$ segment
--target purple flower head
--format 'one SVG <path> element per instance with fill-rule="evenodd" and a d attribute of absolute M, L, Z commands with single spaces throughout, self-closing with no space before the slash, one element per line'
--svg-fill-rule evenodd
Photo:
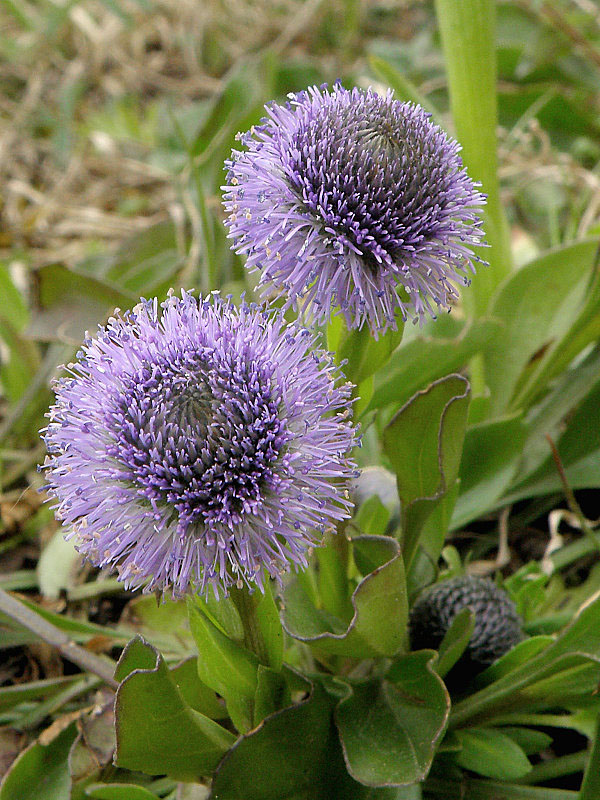
<path fill-rule="evenodd" d="M 319 542 L 320 534 L 347 515 L 350 504 L 346 488 L 355 468 L 346 453 L 356 443 L 354 427 L 347 421 L 351 386 L 339 382 L 339 373 L 328 353 L 314 350 L 314 335 L 260 306 L 244 304 L 239 308 L 217 296 L 202 300 L 184 292 L 159 306 L 157 301 L 143 301 L 130 313 L 110 319 L 94 338 L 86 340 L 75 364 L 69 365 L 70 376 L 59 381 L 45 436 L 48 449 L 47 476 L 59 516 L 76 539 L 79 551 L 99 567 L 116 567 L 126 587 L 170 591 L 177 597 L 189 590 L 226 594 L 233 583 L 263 583 L 263 570 L 274 578 L 292 566 L 305 566 L 309 547 Z"/>
<path fill-rule="evenodd" d="M 247 268 L 260 271 L 265 293 L 275 290 L 288 296 L 287 306 L 300 306 L 305 317 L 320 322 L 327 319 L 333 306 L 339 305 L 350 327 L 361 327 L 366 320 L 374 334 L 396 325 L 396 313 L 418 320 L 440 308 L 447 309 L 457 296 L 452 280 L 468 284 L 475 257 L 470 249 L 482 236 L 478 209 L 485 199 L 463 169 L 457 142 L 449 139 L 420 106 L 394 100 L 391 91 L 384 96 L 355 88 L 349 91 L 337 84 L 331 89 L 314 87 L 291 97 L 286 106 L 270 105 L 261 125 L 240 137 L 246 151 L 232 153 L 224 197 L 233 249 L 247 256 Z"/>

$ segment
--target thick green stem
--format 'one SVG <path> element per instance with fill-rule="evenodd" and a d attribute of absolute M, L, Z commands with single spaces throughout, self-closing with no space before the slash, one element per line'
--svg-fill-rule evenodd
<path fill-rule="evenodd" d="M 489 248 L 480 248 L 478 253 L 490 266 L 479 270 L 470 290 L 463 292 L 465 307 L 471 316 L 480 316 L 486 312 L 497 286 L 511 270 L 510 242 L 508 228 L 500 201 L 496 131 L 498 120 L 496 85 L 497 76 L 496 55 L 496 9 L 494 0 L 436 0 L 435 5 L 445 57 L 451 105 L 456 135 L 463 148 L 462 157 L 470 176 L 481 183 L 488 199 L 484 215 L 484 228 Z"/>
<path fill-rule="evenodd" d="M 266 666 L 270 664 L 269 650 L 262 632 L 257 612 L 257 607 L 261 598 L 260 593 L 256 591 L 251 594 L 248 587 L 244 586 L 240 589 L 234 586 L 231 591 L 231 597 L 238 611 L 242 622 L 244 633 L 244 646 L 258 657 L 260 663 Z"/>

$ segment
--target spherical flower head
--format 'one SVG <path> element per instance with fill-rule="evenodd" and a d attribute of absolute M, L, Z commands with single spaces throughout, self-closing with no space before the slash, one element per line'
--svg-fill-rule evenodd
<path fill-rule="evenodd" d="M 45 466 L 58 517 L 63 520 L 81 553 L 99 567 L 115 567 L 127 588 L 168 591 L 177 596 L 189 591 L 226 595 L 232 583 L 263 586 L 264 574 L 277 577 L 291 567 L 304 567 L 310 546 L 318 543 L 323 532 L 349 513 L 347 485 L 355 472 L 347 453 L 355 443 L 355 430 L 348 421 L 351 387 L 340 383 L 340 375 L 329 354 L 314 349 L 314 335 L 297 325 L 287 325 L 280 313 L 244 303 L 240 308 L 217 296 L 199 300 L 184 292 L 181 297 L 170 296 L 165 302 L 143 301 L 130 313 L 110 319 L 94 338 L 85 341 L 76 363 L 69 365 L 70 376 L 59 381 L 45 436 L 49 455 Z"/>
<path fill-rule="evenodd" d="M 496 586 L 490 579 L 468 575 L 461 575 L 441 582 L 426 590 L 417 600 L 410 613 L 409 626 L 411 645 L 413 649 L 438 648 L 457 614 L 465 608 L 470 608 L 475 617 L 473 631 L 468 645 L 458 665 L 460 674 L 476 673 L 502 656 L 523 639 L 522 621 L 513 602 L 505 591 Z"/>
<path fill-rule="evenodd" d="M 287 306 L 300 307 L 307 320 L 326 321 L 332 308 L 339 305 L 350 327 L 360 327 L 367 321 L 374 335 L 396 325 L 397 314 L 416 320 L 448 308 L 458 295 L 452 282 L 468 283 L 476 259 L 471 248 L 482 236 L 478 210 L 485 200 L 463 168 L 458 143 L 448 138 L 420 106 L 394 100 L 390 90 L 385 96 L 355 88 L 349 91 L 337 84 L 331 89 L 314 87 L 291 97 L 286 106 L 271 105 L 262 124 L 240 137 L 246 151 L 234 151 L 228 166 L 228 185 L 223 187 L 230 236 L 236 252 L 247 255 L 247 268 L 261 271 L 260 282 L 267 294 L 275 290 L 288 296 Z"/>

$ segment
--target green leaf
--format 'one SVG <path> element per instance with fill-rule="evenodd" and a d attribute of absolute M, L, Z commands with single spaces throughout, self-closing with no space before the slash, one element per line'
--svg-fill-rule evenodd
<path fill-rule="evenodd" d="M 157 800 L 158 796 L 144 787 L 138 785 L 132 784 L 117 783 L 105 784 L 96 783 L 89 786 L 85 789 L 85 795 L 96 800 Z"/>
<path fill-rule="evenodd" d="M 541 358 L 535 361 L 535 367 L 527 377 L 525 384 L 521 386 L 514 400 L 514 406 L 528 406 L 540 394 L 540 389 L 546 386 L 550 380 L 563 371 L 569 364 L 586 346 L 600 337 L 600 249 L 597 245 L 593 260 L 593 270 L 583 300 L 582 306 L 575 320 L 561 338 L 556 338 L 552 345 L 545 350 Z"/>
<path fill-rule="evenodd" d="M 429 562 L 430 567 L 427 568 L 427 572 L 432 574 L 432 579 L 426 583 L 430 583 L 437 578 L 437 565 L 444 546 L 446 537 L 449 531 L 451 518 L 459 492 L 460 481 L 456 480 L 454 484 L 446 493 L 430 514 L 424 524 L 419 537 L 419 545 L 416 556 L 422 558 L 421 570 L 425 559 Z M 410 587 L 411 595 L 427 584 L 417 581 L 417 575 L 412 574 L 416 558 L 411 565 L 407 581 Z"/>
<path fill-rule="evenodd" d="M 214 691 L 207 686 L 200 680 L 198 672 L 197 657 L 189 657 L 178 665 L 170 668 L 170 677 L 177 687 L 185 702 L 193 709 L 213 719 L 222 719 L 228 716 L 223 702 L 219 700 Z"/>
<path fill-rule="evenodd" d="M 0 320 L 10 323 L 15 330 L 22 330 L 25 326 L 29 318 L 29 313 L 25 301 L 13 282 L 9 270 L 5 264 L 0 261 L 0 296 L 3 300 L 0 310 Z"/>
<path fill-rule="evenodd" d="M 31 745 L 16 759 L 5 776 L 0 789 L 0 800 L 41 800 L 69 800 L 71 791 L 71 781 L 67 758 L 77 732 L 75 724 L 71 723 L 57 736 L 48 743 L 43 743 L 43 736 Z"/>
<path fill-rule="evenodd" d="M 505 282 L 494 299 L 490 313 L 505 323 L 503 334 L 492 338 L 486 350 L 486 378 L 491 394 L 491 412 L 493 416 L 501 415 L 514 404 L 512 400 L 528 370 L 532 370 L 545 352 L 566 338 L 586 301 L 598 245 L 597 239 L 590 239 L 569 244 L 548 252 L 521 268 Z"/>
<path fill-rule="evenodd" d="M 192 638 L 187 623 L 188 615 L 185 601 L 180 600 L 164 599 L 158 604 L 154 595 L 142 595 L 132 599 L 128 605 L 128 617 L 131 621 L 132 633 L 139 633 L 146 639 L 159 648 L 165 657 L 173 656 L 183 658 L 189 655 L 192 645 Z"/>
<path fill-rule="evenodd" d="M 391 355 L 401 342 L 404 324 L 402 320 L 398 320 L 398 327 L 396 331 L 389 329 L 376 340 L 366 324 L 360 329 L 347 329 L 342 316 L 338 315 L 330 324 L 330 326 L 342 327 L 337 336 L 328 331 L 328 346 L 331 347 L 330 343 L 333 335 L 337 341 L 335 345 L 336 359 L 338 363 L 346 362 L 343 367 L 344 373 L 348 380 L 359 386 L 381 368 L 387 364 Z"/>
<path fill-rule="evenodd" d="M 501 321 L 490 319 L 480 319 L 465 327 L 457 337 L 450 339 L 444 338 L 418 337 L 403 343 L 392 355 L 385 369 L 376 375 L 373 394 L 366 410 L 380 409 L 393 404 L 396 408 L 405 403 L 417 391 L 426 387 L 433 381 L 441 378 L 464 367 L 472 357 L 483 349 L 493 337 L 500 335 L 502 325 Z"/>
<path fill-rule="evenodd" d="M 286 683 L 282 673 L 259 664 L 258 671 L 257 687 L 255 698 L 255 716 L 256 720 L 260 721 L 284 707 L 291 705 L 291 701 Z"/>
<path fill-rule="evenodd" d="M 394 655 L 405 646 L 406 633 L 407 605 L 403 562 L 396 540 L 384 537 L 358 537 L 352 540 L 356 563 L 371 570 L 360 582 L 352 594 L 353 617 L 349 623 L 314 605 L 300 580 L 293 578 L 284 591 L 282 620 L 285 631 L 292 637 L 310 644 L 320 651 L 357 658 Z"/>
<path fill-rule="evenodd" d="M 595 734 L 592 740 L 592 747 L 589 760 L 586 767 L 580 793 L 580 800 L 596 800 L 600 795 L 600 713 L 597 719 Z"/>
<path fill-rule="evenodd" d="M 383 681 L 371 681 L 354 687 L 351 695 L 339 703 L 335 716 L 349 773 L 357 780 L 369 786 L 400 786 L 415 783 L 423 779 L 430 767 L 437 744 L 443 734 L 450 706 L 450 700 L 443 683 L 431 666 L 436 654 L 430 651 L 421 651 L 401 657 L 394 663 Z"/>
<path fill-rule="evenodd" d="M 561 461 L 565 469 L 567 480 L 572 489 L 596 487 L 600 485 L 600 383 L 599 381 L 569 419 L 567 428 L 557 443 L 557 447 Z M 562 484 L 548 446 L 548 457 L 526 480 L 511 488 L 504 502 L 509 503 L 525 498 L 562 491 Z"/>
<path fill-rule="evenodd" d="M 469 643 L 473 630 L 475 622 L 475 616 L 473 612 L 470 608 L 463 608 L 459 613 L 455 615 L 439 647 L 439 656 L 437 664 L 435 666 L 436 671 L 441 677 L 445 676 L 461 657 Z"/>
<path fill-rule="evenodd" d="M 267 653 L 268 666 L 275 671 L 280 671 L 283 663 L 284 639 L 279 610 L 274 599 L 269 582 L 265 582 L 264 592 L 257 592 L 258 600 L 256 607 L 256 618 Z"/>
<path fill-rule="evenodd" d="M 0 711 L 4 711 L 26 702 L 43 698 L 49 698 L 61 692 L 65 687 L 70 685 L 79 679 L 79 675 L 75 676 L 71 676 L 33 681 L 0 687 Z"/>
<path fill-rule="evenodd" d="M 506 418 L 478 424 L 468 429 L 465 437 L 460 470 L 460 491 L 451 521 L 451 529 L 457 529 L 484 514 L 497 504 L 517 472 L 527 431 L 520 413 Z"/>
<path fill-rule="evenodd" d="M 194 710 L 185 702 L 160 654 L 137 636 L 125 649 L 120 659 L 116 673 L 120 677 L 126 675 L 118 688 L 115 703 L 117 745 L 115 763 L 121 767 L 154 775 L 165 774 L 177 780 L 197 781 L 212 772 L 223 755 L 235 740 L 233 735 L 213 721 Z"/>
<path fill-rule="evenodd" d="M 376 536 L 384 536 L 391 515 L 390 510 L 384 505 L 378 495 L 373 495 L 363 502 L 352 520 L 352 526 L 358 529 L 362 534 Z"/>
<path fill-rule="evenodd" d="M 531 770 L 531 765 L 527 757 L 519 745 L 507 735 L 494 728 L 470 728 L 456 731 L 462 749 L 455 755 L 456 762 L 463 767 L 484 776 L 501 780 L 513 780 L 522 777 Z"/>
<path fill-rule="evenodd" d="M 502 733 L 510 737 L 523 751 L 527 755 L 536 754 L 546 749 L 551 745 L 553 741 L 552 737 L 542 731 L 529 728 L 503 725 L 501 729 Z"/>
<path fill-rule="evenodd" d="M 339 800 L 350 797 L 361 797 L 360 791 L 356 795 L 351 791 L 331 721 L 333 701 L 318 684 L 311 687 L 302 679 L 300 685 L 311 689 L 309 696 L 298 704 L 270 716 L 254 731 L 240 738 L 223 759 L 214 775 L 210 800 Z"/>
<path fill-rule="evenodd" d="M 123 291 L 101 280 L 57 264 L 53 264 L 38 269 L 35 274 L 40 310 L 32 321 L 28 329 L 28 334 L 34 339 L 78 342 L 82 339 L 86 330 L 92 331 L 117 307 L 125 309 L 132 307 L 139 299 L 139 295 Z"/>
<path fill-rule="evenodd" d="M 437 779 L 429 779 L 426 783 L 427 796 L 444 800 L 494 800 L 579 800 L 579 793 L 573 791 L 532 786 L 518 785 L 471 779 L 464 779 L 460 782 Z"/>
<path fill-rule="evenodd" d="M 196 595 L 193 600 L 203 612 L 218 629 L 231 639 L 241 644 L 244 638 L 244 630 L 240 615 L 231 596 L 216 599 L 212 594 L 206 598 Z"/>
<path fill-rule="evenodd" d="M 407 77 L 386 60 L 374 55 L 369 55 L 368 60 L 369 65 L 374 74 L 385 86 L 389 86 L 394 92 L 396 99 L 411 102 L 419 105 L 431 114 L 434 120 L 439 124 L 439 114 L 437 110 L 429 101 Z"/>
<path fill-rule="evenodd" d="M 406 563 L 410 564 L 418 542 L 418 537 L 425 520 L 456 480 L 460 463 L 467 418 L 469 398 L 469 382 L 461 375 L 450 375 L 433 383 L 426 389 L 417 393 L 399 410 L 385 429 L 383 435 L 384 450 L 395 472 L 403 513 L 403 550 Z"/>
<path fill-rule="evenodd" d="M 548 458 L 549 452 L 546 434 L 550 435 L 557 442 L 564 430 L 565 421 L 569 415 L 595 388 L 600 381 L 600 346 L 596 346 L 583 361 L 561 375 L 545 399 L 533 409 L 527 419 L 528 435 L 523 450 L 523 457 L 518 474 L 515 479 L 515 484 L 521 483 L 534 473 Z"/>
<path fill-rule="evenodd" d="M 105 280 L 126 292 L 130 292 L 137 297 L 144 296 L 164 295 L 173 284 L 177 273 L 184 263 L 184 254 L 179 251 L 175 224 L 171 221 L 162 221 L 127 239 L 112 258 L 103 276 Z"/>
<path fill-rule="evenodd" d="M 255 655 L 232 640 L 214 625 L 193 598 L 188 598 L 188 609 L 190 626 L 198 651 L 198 671 L 201 680 L 225 699 L 228 712 L 239 731 L 246 731 L 253 727 L 253 709 L 257 683 L 258 660 Z"/>

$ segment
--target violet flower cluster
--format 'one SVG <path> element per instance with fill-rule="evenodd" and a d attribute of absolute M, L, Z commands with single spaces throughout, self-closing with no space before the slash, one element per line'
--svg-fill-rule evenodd
<path fill-rule="evenodd" d="M 483 236 L 478 211 L 485 199 L 463 169 L 457 142 L 451 140 L 420 106 L 394 100 L 391 91 L 383 96 L 356 88 L 349 91 L 337 84 L 331 89 L 314 87 L 292 96 L 286 105 L 271 104 L 261 125 L 241 136 L 245 151 L 234 152 L 228 166 L 228 184 L 224 188 L 229 231 L 236 252 L 247 255 L 247 268 L 260 271 L 260 283 L 267 295 L 275 292 L 287 298 L 286 305 L 300 308 L 306 319 L 323 323 L 336 305 L 340 307 L 350 328 L 368 324 L 375 335 L 397 325 L 397 314 L 417 320 L 447 308 L 458 297 L 453 282 L 468 284 L 475 257 L 471 249 Z"/>
<path fill-rule="evenodd" d="M 468 282 L 481 232 L 478 210 L 485 200 L 463 170 L 458 147 L 419 107 L 368 91 L 333 86 L 293 94 L 286 106 L 271 105 L 262 124 L 241 137 L 246 150 L 232 154 L 224 196 L 233 248 L 247 256 L 247 267 L 260 271 L 263 291 L 287 297 L 283 312 L 244 302 L 238 307 L 216 295 L 199 301 L 190 294 L 143 302 L 132 311 L 113 318 L 92 338 L 87 338 L 68 376 L 59 382 L 45 435 L 49 455 L 45 467 L 56 509 L 81 553 L 99 567 L 116 568 L 126 587 L 161 591 L 227 594 L 233 584 L 264 587 L 264 579 L 305 565 L 311 546 L 349 513 L 348 484 L 356 474 L 348 453 L 358 440 L 350 420 L 351 387 L 343 382 L 331 355 L 316 349 L 316 337 L 298 323 L 286 324 L 282 313 L 294 305 L 306 320 L 321 322 L 339 305 L 350 327 L 367 324 L 375 336 L 396 324 L 398 315 L 420 319 L 456 299 L 455 281 Z"/>
<path fill-rule="evenodd" d="M 112 317 L 94 338 L 88 338 L 66 378 L 60 380 L 45 435 L 49 456 L 45 467 L 57 514 L 76 541 L 79 551 L 99 567 L 115 567 L 126 587 L 172 592 L 176 596 L 191 590 L 226 594 L 233 583 L 263 585 L 263 571 L 275 578 L 291 567 L 305 566 L 309 548 L 321 540 L 323 532 L 347 516 L 350 505 L 346 487 L 355 470 L 347 454 L 356 442 L 355 430 L 348 420 L 351 393 L 329 355 L 316 349 L 314 335 L 296 324 L 286 325 L 282 314 L 244 303 L 239 308 L 217 296 L 198 300 L 183 291 L 181 298 L 170 296 L 164 303 L 145 301 L 121 317 Z"/>

